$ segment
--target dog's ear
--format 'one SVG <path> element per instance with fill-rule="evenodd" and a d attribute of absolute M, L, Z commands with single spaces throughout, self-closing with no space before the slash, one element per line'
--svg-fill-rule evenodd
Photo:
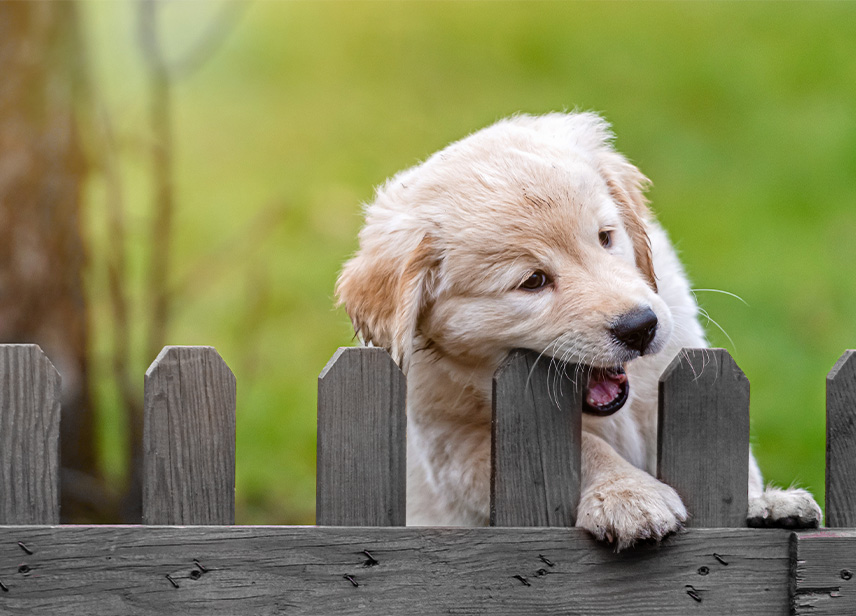
<path fill-rule="evenodd" d="M 624 225 L 633 243 L 635 262 L 653 290 L 657 291 L 656 277 L 653 266 L 652 248 L 646 229 L 646 222 L 651 215 L 644 193 L 651 181 L 623 156 L 613 150 L 610 144 L 606 142 L 603 150 L 597 158 L 599 171 L 605 179 L 612 198 L 619 207 Z"/>
<path fill-rule="evenodd" d="M 367 343 L 387 349 L 398 364 L 406 371 L 413 350 L 412 346 L 419 319 L 430 302 L 437 262 L 430 238 L 425 236 L 414 242 L 397 242 L 395 238 L 385 236 L 371 243 L 369 235 L 378 235 L 378 230 L 368 226 L 361 235 L 362 246 L 356 255 L 346 263 L 337 281 L 336 290 L 339 305 L 344 305 L 358 335 Z"/>

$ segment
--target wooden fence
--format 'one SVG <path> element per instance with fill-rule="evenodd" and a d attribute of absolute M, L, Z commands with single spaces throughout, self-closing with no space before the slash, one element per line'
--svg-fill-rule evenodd
<path fill-rule="evenodd" d="M 856 498 L 856 474 L 851 470 L 856 450 L 856 361 L 851 350 L 838 361 L 827 380 L 827 525 L 833 528 L 802 532 L 745 528 L 747 471 L 749 384 L 725 350 L 687 350 L 665 371 L 660 384 L 659 475 L 679 491 L 692 515 L 687 530 L 657 545 L 643 545 L 617 554 L 572 526 L 579 494 L 579 441 L 581 392 L 571 368 L 564 374 L 529 353 L 515 353 L 494 379 L 494 438 L 491 528 L 405 528 L 405 379 L 382 349 L 340 349 L 319 377 L 317 521 L 316 527 L 234 526 L 235 378 L 211 347 L 166 347 L 148 370 L 145 385 L 144 524 L 137 526 L 58 526 L 59 375 L 37 346 L 0 345 L 0 614 L 361 614 L 384 615 L 417 614 L 855 614 L 856 606 L 856 528 Z"/>

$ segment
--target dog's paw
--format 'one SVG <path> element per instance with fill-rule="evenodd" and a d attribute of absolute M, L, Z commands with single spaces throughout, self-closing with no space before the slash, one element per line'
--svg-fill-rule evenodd
<path fill-rule="evenodd" d="M 686 509 L 675 490 L 645 473 L 640 472 L 616 477 L 585 490 L 581 496 L 576 525 L 589 531 L 596 539 L 613 543 L 617 551 L 631 546 L 641 540 L 659 540 L 681 529 L 687 516 Z"/>
<path fill-rule="evenodd" d="M 783 489 L 768 487 L 760 496 L 749 499 L 747 522 L 750 527 L 809 528 L 818 528 L 822 521 L 822 512 L 810 493 L 803 489 Z"/>

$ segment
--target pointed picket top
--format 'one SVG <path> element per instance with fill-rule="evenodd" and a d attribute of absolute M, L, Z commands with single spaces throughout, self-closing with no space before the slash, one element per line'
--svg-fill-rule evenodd
<path fill-rule="evenodd" d="M 56 369 L 37 344 L 0 344 L 0 525 L 59 524 L 59 450 L 61 379 Z"/>
<path fill-rule="evenodd" d="M 493 381 L 492 462 L 491 489 L 491 526 L 574 526 L 580 493 L 580 459 L 582 396 L 583 387 L 576 383 L 576 365 L 567 365 L 532 351 L 518 350 L 511 353 L 508 359 L 496 372 Z"/>
<path fill-rule="evenodd" d="M 215 348 L 202 346 L 166 346 L 146 371 L 144 421 L 143 520 L 145 524 L 234 524 L 236 379 Z"/>
<path fill-rule="evenodd" d="M 856 351 L 848 350 L 839 359 L 828 374 L 826 381 L 826 420 L 827 424 L 826 477 L 826 526 L 831 527 L 856 527 L 856 472 L 852 463 L 856 456 Z"/>
<path fill-rule="evenodd" d="M 387 351 L 381 348 L 341 347 L 333 356 L 319 375 L 318 390 L 316 519 L 317 525 L 340 526 L 401 526 L 406 522 L 406 379 Z"/>
<path fill-rule="evenodd" d="M 659 384 L 658 463 L 658 478 L 677 490 L 691 516 L 686 525 L 697 527 L 738 527 L 746 525 L 748 501 L 749 409 L 749 381 L 725 349 L 682 349 L 662 374 Z"/>

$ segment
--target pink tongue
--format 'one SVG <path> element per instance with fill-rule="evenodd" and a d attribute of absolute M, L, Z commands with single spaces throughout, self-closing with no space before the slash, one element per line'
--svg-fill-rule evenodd
<path fill-rule="evenodd" d="M 620 394 L 620 383 L 626 379 L 625 375 L 610 375 L 603 371 L 596 371 L 590 377 L 587 390 L 587 403 L 592 406 L 603 406 L 613 401 Z"/>

